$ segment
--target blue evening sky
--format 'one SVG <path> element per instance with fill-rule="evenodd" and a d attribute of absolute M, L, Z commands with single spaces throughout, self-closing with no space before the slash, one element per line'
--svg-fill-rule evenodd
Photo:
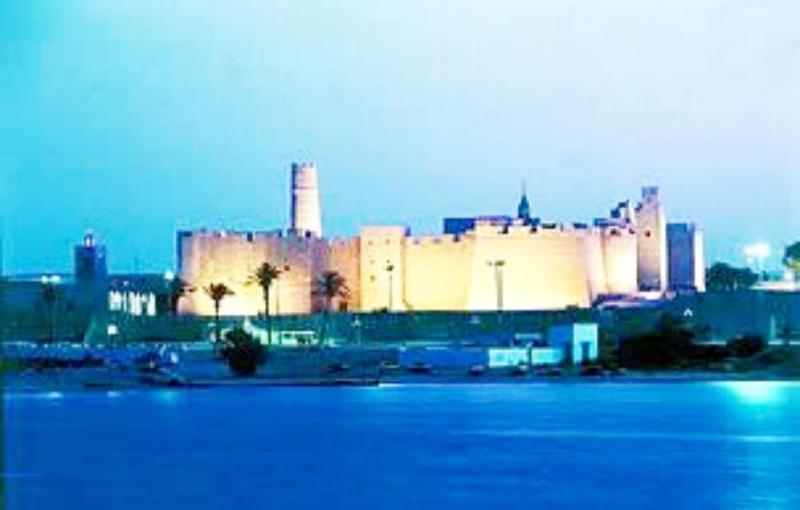
<path fill-rule="evenodd" d="M 793 0 L 608 0 L 455 0 L 51 1 L 21 0 L 0 3 L 0 203 L 7 272 L 69 269 L 71 245 L 90 227 L 107 243 L 114 270 L 163 270 L 174 265 L 174 230 L 181 228 L 269 229 L 286 225 L 288 169 L 291 160 L 316 160 L 321 172 L 325 229 L 332 235 L 354 235 L 364 223 L 407 223 L 417 232 L 438 232 L 443 216 L 514 212 L 522 180 L 526 181 L 535 214 L 551 220 L 586 221 L 603 214 L 619 199 L 638 196 L 641 185 L 661 185 L 670 219 L 698 221 L 707 234 L 709 258 L 741 262 L 741 246 L 761 238 L 779 248 L 800 235 L 800 3 Z"/>

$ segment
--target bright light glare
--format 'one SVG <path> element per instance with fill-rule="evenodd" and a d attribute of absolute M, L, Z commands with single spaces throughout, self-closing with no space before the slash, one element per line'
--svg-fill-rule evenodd
<path fill-rule="evenodd" d="M 744 251 L 745 256 L 751 259 L 762 261 L 769 257 L 771 254 L 771 248 L 769 244 L 762 242 L 758 242 L 745 246 Z"/>
<path fill-rule="evenodd" d="M 769 404 L 778 401 L 781 397 L 785 383 L 770 381 L 733 381 L 729 382 L 720 383 L 723 387 L 730 391 L 744 403 L 751 404 Z"/>

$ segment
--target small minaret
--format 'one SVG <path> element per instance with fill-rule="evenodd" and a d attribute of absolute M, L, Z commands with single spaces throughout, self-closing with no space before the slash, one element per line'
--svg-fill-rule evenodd
<path fill-rule="evenodd" d="M 530 203 L 527 196 L 525 184 L 523 183 L 521 194 L 521 198 L 518 207 L 517 218 L 521 220 L 526 224 L 530 223 L 531 219 Z"/>
<path fill-rule="evenodd" d="M 293 163 L 291 167 L 291 221 L 290 230 L 294 235 L 322 237 L 321 215 L 317 169 L 314 163 Z"/>

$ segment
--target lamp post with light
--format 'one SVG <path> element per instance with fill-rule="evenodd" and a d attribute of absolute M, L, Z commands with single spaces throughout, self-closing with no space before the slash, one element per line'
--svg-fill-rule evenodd
<path fill-rule="evenodd" d="M 42 296 L 49 309 L 49 337 L 48 339 L 49 343 L 56 343 L 56 310 L 58 295 L 58 291 L 57 287 L 61 282 L 61 277 L 58 275 L 45 275 L 41 277 L 42 289 Z"/>
<path fill-rule="evenodd" d="M 280 274 L 275 283 L 276 283 L 275 301 L 276 307 L 276 315 L 280 315 L 280 306 L 281 284 L 282 276 L 286 273 L 290 271 L 291 268 L 289 264 L 284 263 Z"/>
<path fill-rule="evenodd" d="M 504 259 L 488 260 L 487 265 L 493 269 L 494 273 L 496 296 L 496 306 L 498 313 L 503 312 L 503 269 L 506 263 Z"/>
<path fill-rule="evenodd" d="M 771 248 L 769 244 L 762 242 L 758 242 L 745 246 L 743 251 L 747 261 L 748 265 L 756 267 L 758 274 L 759 281 L 764 281 L 765 263 L 766 259 L 770 257 L 771 253 Z"/>
<path fill-rule="evenodd" d="M 386 265 L 386 270 L 388 277 L 388 310 L 390 313 L 393 309 L 393 274 L 395 267 L 388 259 Z"/>

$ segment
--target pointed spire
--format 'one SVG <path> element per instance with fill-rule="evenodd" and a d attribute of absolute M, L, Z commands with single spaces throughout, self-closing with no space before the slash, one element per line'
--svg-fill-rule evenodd
<path fill-rule="evenodd" d="M 530 211 L 530 204 L 527 196 L 526 185 L 523 180 L 521 190 L 521 198 L 518 207 L 518 211 L 517 218 L 521 219 L 527 223 L 531 220 Z"/>

